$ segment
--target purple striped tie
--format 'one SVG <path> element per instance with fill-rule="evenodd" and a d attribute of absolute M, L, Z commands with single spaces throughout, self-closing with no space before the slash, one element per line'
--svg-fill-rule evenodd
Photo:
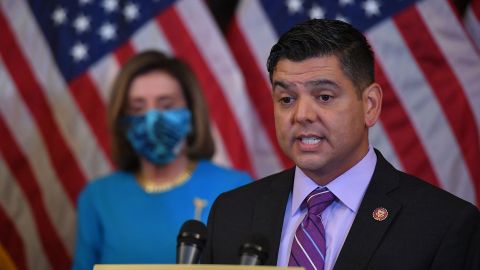
<path fill-rule="evenodd" d="M 307 206 L 307 214 L 297 229 L 292 244 L 291 253 L 288 266 L 299 266 L 303 267 L 307 270 L 323 270 L 325 261 L 326 249 L 325 230 L 321 220 L 321 214 L 325 208 L 332 203 L 335 197 L 327 188 L 318 188 L 309 194 L 303 202 L 301 206 L 303 210 Z"/>

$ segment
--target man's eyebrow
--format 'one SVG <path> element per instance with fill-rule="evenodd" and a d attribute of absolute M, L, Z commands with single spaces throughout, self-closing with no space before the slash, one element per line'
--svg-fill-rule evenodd
<path fill-rule="evenodd" d="M 302 84 L 306 87 L 310 89 L 314 89 L 319 87 L 323 87 L 335 90 L 341 89 L 340 85 L 333 81 L 328 79 L 319 79 L 317 80 L 311 80 L 304 83 Z M 272 87 L 273 91 L 277 88 L 281 88 L 287 90 L 289 90 L 296 87 L 295 83 L 291 83 L 284 81 L 278 80 L 273 82 Z"/>
<path fill-rule="evenodd" d="M 340 89 L 340 86 L 335 82 L 331 80 L 325 79 L 321 79 L 317 80 L 314 80 L 306 82 L 305 85 L 308 88 L 324 87 L 336 89 Z"/>
<path fill-rule="evenodd" d="M 274 90 L 278 87 L 285 89 L 287 89 L 291 88 L 292 84 L 290 84 L 284 81 L 274 81 L 272 85 L 272 89 Z"/>

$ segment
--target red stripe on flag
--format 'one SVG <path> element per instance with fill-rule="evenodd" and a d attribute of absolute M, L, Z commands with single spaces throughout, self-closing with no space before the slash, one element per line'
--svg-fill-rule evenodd
<path fill-rule="evenodd" d="M 376 62 L 376 74 L 377 82 L 382 86 L 383 92 L 383 102 L 381 115 L 380 115 L 382 123 L 404 168 L 408 172 L 419 177 L 432 184 L 440 187 L 438 179 L 422 144 L 418 137 L 406 111 L 405 111 L 395 93 L 390 83 L 383 72 L 382 68 L 378 62 Z"/>
<path fill-rule="evenodd" d="M 98 143 L 101 147 L 111 166 L 113 163 L 110 153 L 110 135 L 106 119 L 106 107 L 99 94 L 98 90 L 87 73 L 85 73 L 69 81 L 69 89 L 77 104 L 89 125 Z"/>
<path fill-rule="evenodd" d="M 45 208 L 43 196 L 34 175 L 30 165 L 24 154 L 19 147 L 8 129 L 1 114 L 0 115 L 0 134 L 2 134 L 2 138 L 0 141 L 0 151 L 4 157 L 5 162 L 17 181 L 30 205 L 35 221 L 35 225 L 43 247 L 50 262 L 54 269 L 64 270 L 70 268 L 71 259 L 65 247 L 52 224 Z"/>
<path fill-rule="evenodd" d="M 471 9 L 477 18 L 478 19 L 480 19 L 480 0 L 472 0 L 470 4 L 471 5 Z"/>
<path fill-rule="evenodd" d="M 176 55 L 184 59 L 192 68 L 195 72 L 207 101 L 211 116 L 215 121 L 224 141 L 231 160 L 235 168 L 254 173 L 249 157 L 246 151 L 246 147 L 239 128 L 236 124 L 234 114 L 230 109 L 219 84 L 206 63 L 198 49 L 195 43 L 190 36 L 182 21 L 174 9 L 174 6 L 167 9 L 156 18 L 158 23 L 160 24 Z"/>
<path fill-rule="evenodd" d="M 47 148 L 55 170 L 62 180 L 63 187 L 71 200 L 74 205 L 79 192 L 86 182 L 84 174 L 80 169 L 59 130 L 53 118 L 51 110 L 43 94 L 43 90 L 38 83 L 29 66 L 27 61 L 21 52 L 13 34 L 4 16 L 0 12 L 0 29 L 2 29 L 2 42 L 0 42 L 0 53 L 8 70 L 11 75 L 20 94 L 27 105 L 38 126 L 44 142 Z"/>
<path fill-rule="evenodd" d="M 14 225 L 5 213 L 1 205 L 0 206 L 0 242 L 4 248 L 8 251 L 8 254 L 12 259 L 15 264 L 16 269 L 22 270 L 27 269 L 26 257 L 25 252 L 24 244 Z"/>
<path fill-rule="evenodd" d="M 111 155 L 111 150 L 110 133 L 108 127 L 106 106 L 98 94 L 99 89 L 96 87 L 88 73 L 84 73 L 84 74 L 74 79 L 70 82 L 69 87 L 77 103 L 82 111 L 104 152 L 108 158 L 109 163 L 113 168 L 113 161 Z M 119 47 L 115 53 L 115 57 L 120 64 L 124 63 L 135 53 L 132 47 L 131 47 L 127 41 L 123 46 Z"/>
<path fill-rule="evenodd" d="M 119 64 L 122 65 L 126 63 L 129 59 L 131 57 L 135 54 L 135 50 L 131 44 L 130 42 L 125 42 L 124 44 L 117 49 L 115 51 L 115 56 Z"/>
<path fill-rule="evenodd" d="M 260 70 L 248 45 L 238 25 L 237 19 L 236 21 L 235 19 L 227 34 L 227 40 L 235 58 L 240 67 L 245 78 L 247 89 L 250 99 L 254 105 L 256 110 L 260 117 L 264 127 L 266 130 L 277 156 L 280 158 L 284 168 L 293 166 L 293 162 L 285 155 L 278 144 L 275 131 L 272 99 L 270 87 L 262 75 L 263 72 Z"/>
<path fill-rule="evenodd" d="M 457 78 L 430 33 L 421 16 L 416 8 L 410 8 L 399 14 L 394 19 L 412 54 L 423 72 L 438 100 L 451 127 L 466 163 L 476 189 L 476 197 L 480 199 L 480 148 L 479 135 L 476 128 L 475 118 L 463 89 Z"/>

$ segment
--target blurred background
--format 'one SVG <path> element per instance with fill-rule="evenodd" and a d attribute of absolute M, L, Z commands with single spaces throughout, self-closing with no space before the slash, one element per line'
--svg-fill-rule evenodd
<path fill-rule="evenodd" d="M 276 142 L 269 82 L 265 64 L 269 51 L 279 35 L 296 23 L 311 18 L 333 18 L 349 22 L 365 33 L 376 54 L 376 78 L 385 91 L 381 119 L 371 131 L 371 144 L 382 151 L 386 158 L 399 169 L 417 176 L 479 206 L 480 198 L 480 0 L 467 1 L 429 0 L 339 0 L 335 1 L 281 0 L 210 1 L 120 0 L 0 0 L 0 268 L 25 269 L 68 269 L 71 263 L 75 238 L 76 199 L 83 186 L 90 180 L 113 170 L 106 113 L 110 84 L 120 66 L 134 54 L 147 49 L 156 49 L 179 56 L 191 65 L 202 86 L 212 121 L 217 151 L 214 158 L 215 163 L 247 171 L 256 179 L 293 165 L 281 152 Z"/>

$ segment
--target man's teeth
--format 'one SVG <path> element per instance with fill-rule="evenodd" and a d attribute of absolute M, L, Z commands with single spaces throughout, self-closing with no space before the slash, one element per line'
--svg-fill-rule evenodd
<path fill-rule="evenodd" d="M 301 138 L 302 143 L 307 144 L 316 144 L 320 142 L 320 138 L 316 137 L 311 137 L 307 138 Z"/>

